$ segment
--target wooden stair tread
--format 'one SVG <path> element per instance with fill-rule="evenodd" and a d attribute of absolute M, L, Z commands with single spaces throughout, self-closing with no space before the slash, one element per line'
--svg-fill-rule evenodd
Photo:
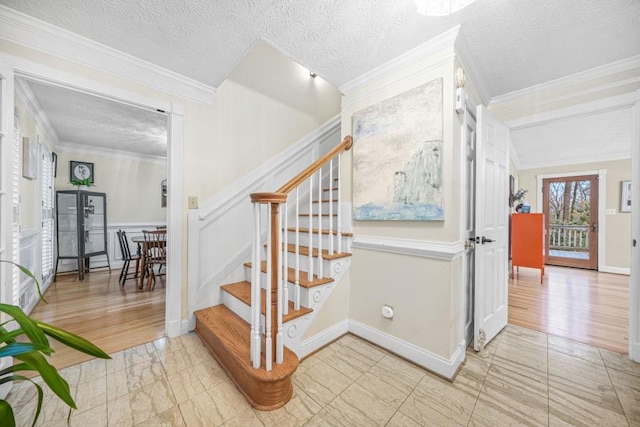
<path fill-rule="evenodd" d="M 322 190 L 324 191 L 336 191 L 340 188 L 336 187 L 332 187 L 334 188 L 324 189 Z"/>
<path fill-rule="evenodd" d="M 330 200 L 321 200 L 322 203 L 329 203 L 331 201 L 335 203 L 339 202 L 338 201 L 337 199 L 332 199 Z M 315 200 L 311 202 L 314 204 L 318 204 L 320 202 L 316 200 Z"/>
<path fill-rule="evenodd" d="M 299 285 L 305 288 L 309 288 L 326 284 L 335 281 L 331 278 L 327 278 L 319 279 L 314 273 L 312 282 L 306 279 L 308 272 L 300 270 Z M 295 284 L 295 269 L 288 266 L 288 274 L 287 281 L 292 284 Z M 261 261 L 261 271 L 266 274 L 266 261 Z M 252 267 L 252 263 L 248 262 L 244 264 L 244 265 L 250 268 Z"/>
<path fill-rule="evenodd" d="M 344 252 L 342 253 L 334 253 L 333 255 L 329 255 L 328 250 L 324 249 L 322 251 L 322 259 L 332 260 L 342 258 L 349 257 L 353 254 Z M 309 255 L 309 248 L 306 246 L 299 246 L 301 256 L 302 255 Z M 295 244 L 288 244 L 288 252 L 295 253 Z M 312 257 L 318 257 L 318 249 L 313 247 Z"/>
<path fill-rule="evenodd" d="M 249 306 L 251 305 L 251 283 L 247 281 L 238 282 L 221 286 L 222 290 L 227 292 Z M 288 301 L 289 309 L 289 313 L 283 316 L 283 323 L 305 315 L 310 313 L 314 310 L 302 306 L 299 310 L 294 310 L 294 305 L 292 301 Z M 261 289 L 262 294 L 261 299 L 261 312 L 264 316 L 266 312 L 265 308 L 266 302 L 266 289 Z"/>
<path fill-rule="evenodd" d="M 298 367 L 298 358 L 292 351 L 284 346 L 284 362 L 280 364 L 273 363 L 273 368 L 270 372 L 265 370 L 265 360 L 263 351 L 261 367 L 254 370 L 250 360 L 250 325 L 224 305 L 218 305 L 193 312 L 196 319 L 196 332 L 236 385 L 254 407 L 264 410 L 275 409 L 282 406 L 291 398 L 293 391 L 291 380 L 292 375 Z"/>
<path fill-rule="evenodd" d="M 352 237 L 353 235 L 352 233 L 342 231 L 344 232 L 341 232 L 342 236 L 347 237 Z M 304 233 L 308 234 L 309 230 L 308 228 L 299 228 L 300 233 Z M 327 235 L 329 234 L 329 230 L 327 229 L 322 229 L 322 233 L 323 235 Z M 293 227 L 291 227 L 287 229 L 290 231 L 295 232 L 297 228 Z M 316 235 L 318 234 L 318 230 L 313 228 L 312 233 Z M 338 234 L 337 230 L 332 230 L 332 235 L 336 235 Z"/>

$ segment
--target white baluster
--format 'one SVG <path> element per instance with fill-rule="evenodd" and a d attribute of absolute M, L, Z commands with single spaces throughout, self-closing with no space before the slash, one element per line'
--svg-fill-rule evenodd
<path fill-rule="evenodd" d="M 288 264 L 287 260 L 288 252 L 288 213 L 288 203 L 281 204 L 283 222 L 283 226 L 281 228 L 283 236 L 283 240 L 278 240 L 283 242 L 283 250 L 280 262 L 282 266 L 281 270 L 282 272 L 282 294 L 278 293 L 281 297 L 283 301 L 283 310 L 284 314 L 288 314 Z"/>
<path fill-rule="evenodd" d="M 251 290 L 252 294 L 251 303 L 251 358 L 254 368 L 259 369 L 261 362 L 261 338 L 260 334 L 261 306 L 261 299 L 260 276 L 261 272 L 260 241 L 260 203 L 254 203 L 254 220 L 252 250 L 252 271 Z"/>
<path fill-rule="evenodd" d="M 338 154 L 338 170 L 337 193 L 337 238 L 338 244 L 337 253 L 342 253 L 342 226 L 341 193 L 341 160 L 342 154 Z M 331 196 L 333 193 L 331 190 Z"/>
<path fill-rule="evenodd" d="M 318 271 L 317 275 L 319 279 L 323 278 L 324 269 L 323 269 L 322 246 L 322 230 L 323 232 L 322 215 L 323 210 L 322 207 L 323 194 L 322 177 L 322 168 L 320 168 L 318 172 Z M 329 217 L 329 221 L 331 222 L 333 218 Z"/>
<path fill-rule="evenodd" d="M 331 191 L 329 193 L 329 218 L 331 219 L 329 223 L 328 239 L 329 245 L 328 252 L 329 250 L 329 255 L 333 255 L 334 251 L 333 220 L 332 220 L 334 212 L 333 201 L 333 195 Z M 329 189 L 333 184 L 333 159 L 331 159 L 329 163 Z"/>
<path fill-rule="evenodd" d="M 283 332 L 282 327 L 284 310 L 283 305 L 287 305 L 283 299 L 284 289 L 284 281 L 287 279 L 283 276 L 281 280 L 277 280 L 277 320 L 276 343 L 276 363 L 279 364 L 283 363 Z M 286 211 L 284 212 L 280 212 L 278 216 L 278 225 L 279 235 L 278 242 L 282 242 L 282 215 L 286 216 Z M 283 265 L 286 265 L 281 255 L 278 259 L 278 272 L 283 272 Z M 281 210 L 286 208 L 286 202 L 280 206 Z M 285 251 L 287 250 L 285 246 Z"/>
<path fill-rule="evenodd" d="M 265 297 L 265 356 L 266 364 L 265 369 L 269 372 L 272 368 L 272 358 L 273 360 L 272 349 L 271 305 L 272 295 L 271 297 L 273 260 L 271 256 L 272 241 L 271 240 L 272 229 L 271 222 L 271 202 L 268 205 L 267 248 L 266 288 Z"/>
<path fill-rule="evenodd" d="M 312 174 L 309 179 L 309 204 L 308 202 L 309 210 L 308 235 L 309 239 L 308 246 L 308 264 L 307 279 L 310 283 L 313 279 L 313 257 L 312 255 L 313 237 L 313 176 Z"/>
<path fill-rule="evenodd" d="M 300 307 L 300 268 L 299 229 L 299 187 L 300 186 L 296 187 L 296 191 L 295 226 L 295 290 L 295 294 L 294 309 L 299 311 Z"/>

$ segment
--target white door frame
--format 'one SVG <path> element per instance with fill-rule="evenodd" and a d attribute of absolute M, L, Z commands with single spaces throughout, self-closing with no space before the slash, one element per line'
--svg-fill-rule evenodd
<path fill-rule="evenodd" d="M 168 337 L 177 336 L 186 331 L 186 326 L 183 331 L 182 310 L 183 291 L 182 286 L 183 219 L 182 198 L 182 157 L 184 114 L 183 105 L 158 100 L 133 93 L 114 86 L 101 83 L 14 56 L 0 53 L 0 59 L 4 60 L 12 69 L 15 75 L 20 75 L 47 83 L 75 89 L 89 94 L 148 109 L 164 111 L 168 117 L 167 166 L 168 189 L 167 202 L 167 222 L 168 228 L 167 243 L 171 248 L 167 255 L 167 277 L 165 320 L 165 332 Z"/>
<path fill-rule="evenodd" d="M 631 238 L 636 241 L 636 245 L 631 247 L 631 269 L 629 285 L 630 286 L 629 317 L 630 326 L 629 331 L 629 357 L 640 364 L 640 208 L 640 107 L 640 89 L 636 93 L 636 101 L 633 107 L 632 155 L 632 223 Z"/>

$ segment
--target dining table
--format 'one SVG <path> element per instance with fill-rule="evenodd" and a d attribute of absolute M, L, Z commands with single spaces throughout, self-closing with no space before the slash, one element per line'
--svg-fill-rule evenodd
<path fill-rule="evenodd" d="M 144 255 L 148 249 L 148 244 L 149 242 L 145 240 L 144 235 L 139 236 L 134 236 L 130 239 L 132 242 L 137 244 L 137 253 L 140 257 L 139 270 L 139 275 L 138 273 L 139 280 L 138 289 L 143 289 L 144 285 L 144 281 L 146 268 L 146 258 Z M 166 240 L 164 243 L 166 244 Z"/>

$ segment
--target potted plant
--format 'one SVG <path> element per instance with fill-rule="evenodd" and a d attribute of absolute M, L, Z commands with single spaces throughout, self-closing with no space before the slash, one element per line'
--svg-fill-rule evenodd
<path fill-rule="evenodd" d="M 4 313 L 12 319 L 0 324 L 0 358 L 7 357 L 12 357 L 20 362 L 0 371 L 0 386 L 6 383 L 14 381 L 30 381 L 38 390 L 38 399 L 33 426 L 37 421 L 42 407 L 43 393 L 41 386 L 24 376 L 16 373 L 24 371 L 33 371 L 39 373 L 46 385 L 64 402 L 72 409 L 78 409 L 72 397 L 68 383 L 58 372 L 56 368 L 49 364 L 45 356 L 50 356 L 53 351 L 47 337 L 51 337 L 67 346 L 97 358 L 110 359 L 109 355 L 86 339 L 46 323 L 33 319 L 24 313 L 20 307 L 7 304 L 0 304 L 0 312 Z M 15 419 L 13 409 L 3 397 L 0 401 L 0 426 L 15 427 Z M 38 281 L 30 271 L 22 266 L 6 260 L 0 260 L 0 262 L 13 264 L 25 274 L 34 280 L 40 299 L 46 302 L 41 292 Z"/>
<path fill-rule="evenodd" d="M 516 209 L 515 207 L 516 212 L 523 212 L 523 206 L 526 202 L 521 202 L 519 201 L 524 200 L 524 198 L 528 190 L 521 188 L 520 187 L 513 195 L 512 193 L 512 198 L 514 205 L 517 201 Z"/>
<path fill-rule="evenodd" d="M 71 181 L 71 184 L 78 187 L 78 190 L 85 191 L 87 191 L 89 187 L 93 186 L 93 182 L 90 178 L 87 178 L 83 179 L 76 179 Z"/>

